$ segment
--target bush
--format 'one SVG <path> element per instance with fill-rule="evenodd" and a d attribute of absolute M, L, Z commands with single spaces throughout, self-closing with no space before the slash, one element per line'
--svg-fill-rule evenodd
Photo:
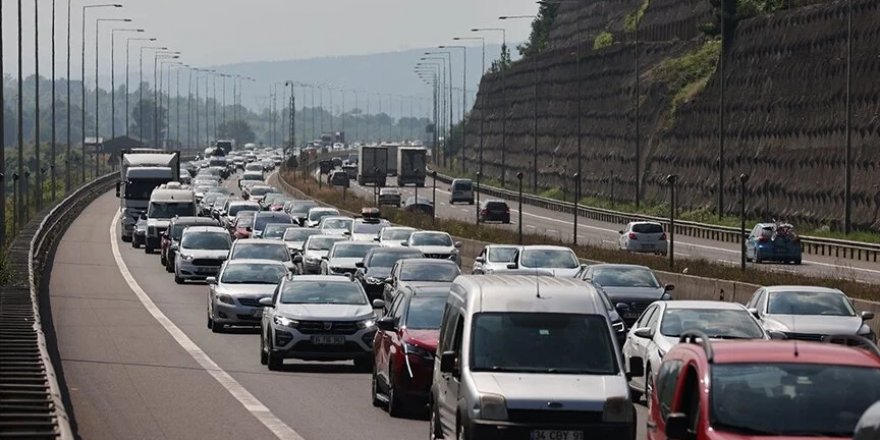
<path fill-rule="evenodd" d="M 634 13 L 628 14 L 625 18 L 624 24 L 624 28 L 626 32 L 634 32 L 647 10 L 650 5 L 650 0 L 643 0 L 643 2 L 640 6 Z"/>
<path fill-rule="evenodd" d="M 606 48 L 610 46 L 614 43 L 614 38 L 612 34 L 608 31 L 604 31 L 597 35 L 594 41 L 593 48 L 594 50 L 598 50 Z"/>
<path fill-rule="evenodd" d="M 702 92 L 715 71 L 721 51 L 721 44 L 720 39 L 714 39 L 705 42 L 701 47 L 680 57 L 664 60 L 658 67 L 656 73 L 657 79 L 666 84 L 669 94 L 673 96 L 667 116 L 666 127 L 670 127 L 675 119 L 675 113 L 680 106 Z"/>

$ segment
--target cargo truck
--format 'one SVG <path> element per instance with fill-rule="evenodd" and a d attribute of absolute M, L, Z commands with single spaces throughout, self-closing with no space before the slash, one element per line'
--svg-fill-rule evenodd
<path fill-rule="evenodd" d="M 161 150 L 138 149 L 123 151 L 120 157 L 120 178 L 116 186 L 116 194 L 120 200 L 121 234 L 123 241 L 131 241 L 136 223 L 141 216 L 147 209 L 151 194 L 155 188 L 169 182 L 176 181 L 180 175 L 180 153 Z"/>
<path fill-rule="evenodd" d="M 398 176 L 398 149 L 401 147 L 400 144 L 394 143 L 385 143 L 381 145 L 387 149 L 387 176 Z"/>
<path fill-rule="evenodd" d="M 377 146 L 363 146 L 359 147 L 358 178 L 358 184 L 362 186 L 369 184 L 381 187 L 385 186 L 388 173 L 388 149 L 385 145 Z"/>
<path fill-rule="evenodd" d="M 411 184 L 419 187 L 423 187 L 425 183 L 426 171 L 426 158 L 427 152 L 425 148 L 421 147 L 404 147 L 402 146 L 398 148 L 398 156 L 397 163 L 399 164 L 398 181 L 398 186 L 405 186 Z"/>

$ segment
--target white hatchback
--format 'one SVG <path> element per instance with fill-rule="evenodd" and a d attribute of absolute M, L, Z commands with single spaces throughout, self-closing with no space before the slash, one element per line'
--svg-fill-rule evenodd
<path fill-rule="evenodd" d="M 619 249 L 632 252 L 644 252 L 653 253 L 665 256 L 668 251 L 668 247 L 667 236 L 661 224 L 656 222 L 632 222 L 627 225 L 625 229 L 620 231 L 619 244 Z"/>

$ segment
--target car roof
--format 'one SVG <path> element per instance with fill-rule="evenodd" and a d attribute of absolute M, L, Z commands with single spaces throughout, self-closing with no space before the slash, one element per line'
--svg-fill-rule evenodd
<path fill-rule="evenodd" d="M 190 226 L 184 229 L 184 234 L 201 233 L 222 233 L 228 235 L 228 231 L 224 228 L 217 226 Z"/>
<path fill-rule="evenodd" d="M 377 247 L 370 250 L 370 255 L 376 253 L 390 253 L 413 254 L 421 254 L 421 251 L 413 248 L 403 247 Z"/>
<path fill-rule="evenodd" d="M 227 260 L 226 264 L 227 266 L 232 265 L 253 264 L 270 265 L 274 265 L 281 266 L 287 268 L 282 262 L 276 260 L 258 259 L 235 259 L 233 260 Z"/>
<path fill-rule="evenodd" d="M 665 304 L 667 310 L 672 309 L 698 309 L 721 310 L 745 310 L 745 307 L 739 303 L 722 301 L 690 300 L 678 300 L 674 301 L 657 301 Z"/>
<path fill-rule="evenodd" d="M 259 203 L 252 201 L 237 200 L 234 200 L 230 201 L 230 206 L 253 206 L 260 207 Z"/>
<path fill-rule="evenodd" d="M 764 288 L 768 293 L 779 292 L 791 292 L 795 293 L 800 292 L 833 293 L 838 294 L 844 294 L 840 289 L 817 286 L 782 285 L 776 286 L 765 286 Z"/>
<path fill-rule="evenodd" d="M 188 216 L 184 217 L 177 217 L 172 219 L 171 222 L 175 224 L 199 224 L 216 225 L 217 221 L 213 218 L 203 217 Z"/>
<path fill-rule="evenodd" d="M 251 238 L 247 239 L 241 239 L 235 240 L 234 245 L 245 245 L 249 244 L 258 245 L 272 245 L 285 246 L 283 242 L 275 240 L 256 239 Z"/>
<path fill-rule="evenodd" d="M 594 265 L 590 265 L 590 269 L 642 269 L 650 271 L 652 270 L 649 267 L 640 265 L 628 264 L 596 264 Z"/>
<path fill-rule="evenodd" d="M 337 220 L 352 220 L 353 222 L 354 218 L 353 217 L 338 215 L 340 216 L 327 216 L 322 219 L 322 221 Z"/>
<path fill-rule="evenodd" d="M 573 278 L 543 277 L 516 275 L 462 275 L 453 280 L 453 291 L 462 290 L 468 295 L 464 300 L 469 304 L 469 308 L 473 313 L 486 312 L 527 312 L 593 314 L 606 315 L 605 306 L 597 289 L 593 286 Z"/>
<path fill-rule="evenodd" d="M 558 250 L 573 251 L 568 247 L 564 246 L 544 245 L 529 245 L 525 246 L 521 246 L 521 250 Z"/>
<path fill-rule="evenodd" d="M 713 362 L 717 364 L 736 363 L 812 363 L 855 366 L 880 368 L 880 357 L 867 350 L 837 344 L 788 340 L 781 340 L 765 341 L 728 341 L 712 343 L 712 350 L 714 354 Z M 702 351 L 702 347 L 695 344 L 679 344 L 682 346 Z"/>
<path fill-rule="evenodd" d="M 416 230 L 418 231 L 414 231 L 413 235 L 418 234 L 441 234 L 449 236 L 450 234 L 444 231 L 432 230 Z"/>
<path fill-rule="evenodd" d="M 451 260 L 438 259 L 428 258 L 416 258 L 412 259 L 401 260 L 398 264 L 404 264 L 408 265 L 413 264 L 419 264 L 442 265 L 451 265 L 458 266 L 455 262 Z"/>
<path fill-rule="evenodd" d="M 517 245 L 501 244 L 491 244 L 484 246 L 488 249 L 499 248 L 507 248 L 518 249 L 522 247 L 522 246 Z"/>
<path fill-rule="evenodd" d="M 285 278 L 284 282 L 328 282 L 351 283 L 355 283 L 360 284 L 354 281 L 347 277 L 332 275 L 298 275 L 294 276 Z"/>
<path fill-rule="evenodd" d="M 310 208 L 310 211 L 314 210 L 317 211 L 334 211 L 339 212 L 338 209 L 330 207 L 320 206 L 317 206 Z"/>
<path fill-rule="evenodd" d="M 195 198 L 193 191 L 190 189 L 156 189 L 151 193 L 150 202 L 162 202 L 185 201 L 191 201 Z"/>
<path fill-rule="evenodd" d="M 262 217 L 283 218 L 289 218 L 291 217 L 287 214 L 282 212 L 272 211 L 261 211 L 256 214 L 257 217 Z"/>

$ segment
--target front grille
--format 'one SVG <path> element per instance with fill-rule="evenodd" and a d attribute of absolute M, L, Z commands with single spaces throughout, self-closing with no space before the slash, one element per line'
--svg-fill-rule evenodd
<path fill-rule="evenodd" d="M 259 299 L 255 298 L 239 298 L 237 299 L 240 305 L 250 307 L 261 307 L 261 304 L 259 303 Z"/>
<path fill-rule="evenodd" d="M 357 332 L 358 328 L 356 322 L 322 321 L 301 321 L 297 328 L 302 334 L 311 335 L 315 334 L 328 335 L 351 335 Z"/>
<path fill-rule="evenodd" d="M 293 345 L 292 350 L 306 352 L 335 353 L 342 353 L 361 352 L 364 350 L 357 343 L 349 341 L 342 345 L 318 345 L 314 344 L 310 341 L 301 341 Z"/>
<path fill-rule="evenodd" d="M 259 322 L 261 321 L 261 317 L 254 317 L 253 315 L 241 314 L 237 314 L 237 319 L 241 321 L 256 322 L 254 323 Z"/>
<path fill-rule="evenodd" d="M 427 258 L 436 259 L 448 259 L 450 258 L 450 254 L 425 254 L 426 259 Z"/>
<path fill-rule="evenodd" d="M 786 332 L 786 338 L 789 339 L 808 341 L 812 341 L 821 342 L 824 336 L 820 334 L 796 333 Z"/>
<path fill-rule="evenodd" d="M 571 424 L 584 424 L 601 423 L 602 419 L 602 412 L 573 411 L 549 410 L 508 410 L 508 414 L 510 422 L 519 423 L 552 424 L 556 423 Z"/>
<path fill-rule="evenodd" d="M 219 267 L 223 264 L 223 260 L 215 259 L 193 259 L 193 265 L 198 266 Z"/>

